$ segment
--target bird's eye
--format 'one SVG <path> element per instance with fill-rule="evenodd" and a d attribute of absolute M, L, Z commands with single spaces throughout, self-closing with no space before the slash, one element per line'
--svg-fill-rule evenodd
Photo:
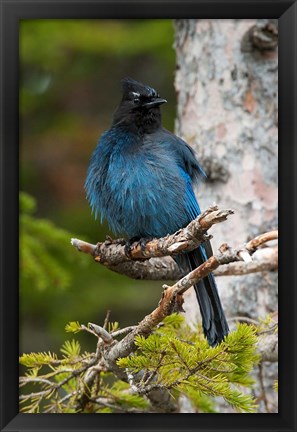
<path fill-rule="evenodd" d="M 134 104 L 138 104 L 140 101 L 140 93 L 136 92 L 131 92 L 130 97 L 130 98 L 133 102 Z"/>

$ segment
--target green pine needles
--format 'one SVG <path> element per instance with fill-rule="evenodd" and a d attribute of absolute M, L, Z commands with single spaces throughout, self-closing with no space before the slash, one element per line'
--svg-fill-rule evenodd
<path fill-rule="evenodd" d="M 150 389 L 163 387 L 171 391 L 175 397 L 182 394 L 188 397 L 198 410 L 203 410 L 203 396 L 215 397 L 219 396 L 223 398 L 238 411 L 249 412 L 254 412 L 256 406 L 251 396 L 242 392 L 241 387 L 252 387 L 253 381 L 249 374 L 259 358 L 256 352 L 257 328 L 244 324 L 238 324 L 236 331 L 230 333 L 223 343 L 214 348 L 210 347 L 200 332 L 192 331 L 189 326 L 185 324 L 182 315 L 172 315 L 164 319 L 164 324 L 153 334 L 146 338 L 137 336 L 135 341 L 138 351 L 134 354 L 118 361 L 118 366 L 127 368 L 133 374 L 144 371 L 143 377 L 138 387 L 140 394 L 147 394 L 147 386 L 150 382 Z M 205 407 L 209 413 L 209 402 Z"/>
<path fill-rule="evenodd" d="M 180 401 L 186 398 L 193 412 L 218 413 L 218 398 L 222 398 L 237 412 L 256 412 L 256 402 L 251 395 L 253 384 L 251 373 L 259 358 L 257 351 L 258 336 L 262 327 L 265 333 L 269 320 L 263 321 L 258 329 L 255 325 L 239 324 L 218 347 L 210 348 L 203 335 L 201 327 L 191 328 L 180 314 L 172 314 L 164 319 L 147 338 L 139 335 L 135 337 L 133 353 L 128 356 L 120 358 L 123 351 L 119 349 L 116 356 L 109 355 L 113 349 L 121 346 L 121 340 L 136 327 L 119 330 L 118 323 L 107 323 L 103 329 L 95 324 L 85 326 L 76 321 L 69 322 L 65 328 L 66 332 L 75 334 L 81 331 L 87 331 L 97 338 L 94 352 L 84 352 L 78 340 L 74 339 L 65 341 L 58 354 L 50 352 L 40 352 L 21 355 L 20 360 L 22 375 L 20 379 L 20 410 L 25 413 L 109 413 L 182 412 Z M 44 294 L 56 287 L 62 289 L 70 285 L 74 259 L 69 247 L 70 233 L 55 226 L 49 221 L 34 217 L 36 206 L 35 199 L 24 193 L 20 193 L 21 259 L 21 293 L 26 299 L 26 292 L 30 292 L 30 300 L 35 299 L 31 292 L 33 286 Z M 157 407 L 152 396 L 158 394 L 169 395 L 170 399 L 168 406 Z M 274 386 L 277 392 L 277 381 Z"/>
<path fill-rule="evenodd" d="M 210 348 L 203 336 L 201 328 L 192 330 L 181 315 L 173 314 L 165 319 L 149 337 L 135 336 L 135 352 L 128 357 L 117 359 L 117 367 L 109 367 L 104 357 L 108 349 L 98 338 L 96 353 L 82 352 L 78 340 L 66 341 L 61 349 L 61 356 L 51 353 L 34 353 L 21 355 L 20 362 L 28 371 L 19 379 L 22 390 L 20 397 L 21 411 L 31 413 L 41 412 L 60 413 L 90 412 L 94 413 L 141 412 L 155 412 L 150 400 L 151 390 L 168 391 L 178 410 L 178 401 L 180 396 L 188 397 L 194 411 L 211 413 L 216 412 L 216 397 L 222 398 L 238 412 L 255 412 L 256 404 L 248 389 L 254 385 L 250 374 L 259 357 L 256 350 L 257 338 L 257 327 L 245 324 L 239 324 L 218 347 Z M 88 329 L 77 322 L 67 323 L 66 331 L 75 333 Z M 111 333 L 116 332 L 118 327 L 116 323 L 109 326 Z"/>

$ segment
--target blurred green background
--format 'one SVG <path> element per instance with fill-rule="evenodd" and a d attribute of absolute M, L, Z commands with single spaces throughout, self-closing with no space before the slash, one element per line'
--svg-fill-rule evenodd
<path fill-rule="evenodd" d="M 93 262 L 92 258 L 79 253 L 70 245 L 70 237 L 77 237 L 94 243 L 104 240 L 108 233 L 108 226 L 102 226 L 93 218 L 84 194 L 84 182 L 89 159 L 102 132 L 109 127 L 112 115 L 121 97 L 120 79 L 129 76 L 152 86 L 169 101 L 163 109 L 164 126 L 173 131 L 175 112 L 175 95 L 173 86 L 175 63 L 175 53 L 173 47 L 173 26 L 171 20 L 94 20 L 23 20 L 20 24 L 20 190 L 30 195 L 22 195 L 20 225 L 20 352 L 51 350 L 56 351 L 68 336 L 64 331 L 66 322 L 76 320 L 85 324 L 89 321 L 102 324 L 107 310 L 111 309 L 111 321 L 120 321 L 120 326 L 134 325 L 155 307 L 160 297 L 162 283 L 131 280 L 124 276 L 118 275 Z M 87 349 L 94 349 L 94 341 L 91 336 L 82 332 L 78 337 Z"/>

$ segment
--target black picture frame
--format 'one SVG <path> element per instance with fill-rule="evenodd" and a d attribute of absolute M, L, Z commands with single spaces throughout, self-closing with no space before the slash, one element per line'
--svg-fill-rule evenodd
<path fill-rule="evenodd" d="M 192 430 L 249 431 L 296 431 L 296 346 L 296 310 L 296 260 L 296 236 L 294 227 L 297 216 L 296 206 L 297 186 L 296 177 L 297 159 L 297 3 L 291 0 L 243 0 L 149 1 L 47 0 L 43 1 L 11 0 L 0 0 L 1 10 L 1 162 L 1 363 L 1 431 L 96 431 L 188 431 Z M 41 18 L 231 18 L 279 18 L 279 211 L 280 228 L 279 293 L 280 336 L 279 414 L 210 414 L 206 415 L 184 414 L 111 414 L 107 415 L 89 414 L 20 414 L 18 406 L 18 333 L 19 329 L 18 308 L 18 155 L 18 30 L 20 20 Z"/>

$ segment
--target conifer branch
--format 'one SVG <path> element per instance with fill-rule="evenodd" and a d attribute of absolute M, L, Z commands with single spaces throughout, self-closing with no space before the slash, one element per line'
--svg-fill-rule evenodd
<path fill-rule="evenodd" d="M 111 270 L 135 279 L 158 280 L 175 280 L 187 275 L 185 269 L 180 269 L 172 257 L 177 254 L 195 249 L 205 240 L 210 237 L 206 231 L 213 225 L 226 220 L 229 215 L 233 214 L 233 210 L 219 210 L 217 206 L 212 206 L 194 220 L 186 227 L 171 235 L 165 237 L 144 242 L 142 241 L 133 243 L 129 257 L 125 252 L 126 241 L 122 239 L 113 240 L 109 238 L 104 242 L 96 245 L 77 239 L 71 239 L 71 244 L 80 251 L 92 255 L 95 261 L 102 264 Z M 254 260 L 242 261 L 240 255 L 247 257 L 254 253 L 257 248 L 267 242 L 277 239 L 279 233 L 275 230 L 263 234 L 251 240 L 243 246 L 242 250 L 238 250 L 236 259 L 221 266 L 213 272 L 216 276 L 235 275 L 242 275 L 257 272 L 277 270 L 278 265 L 277 247 L 266 247 L 265 252 Z"/>
<path fill-rule="evenodd" d="M 162 238 L 156 238 L 146 242 L 145 245 L 141 242 L 136 242 L 132 244 L 129 256 L 125 253 L 126 240 L 122 239 L 113 240 L 109 238 L 104 243 L 91 244 L 78 239 L 71 239 L 71 244 L 76 247 L 79 251 L 92 255 L 96 261 L 110 268 L 131 260 L 145 260 L 152 258 L 177 255 L 182 252 L 192 250 L 198 247 L 204 240 L 211 238 L 207 235 L 207 231 L 210 227 L 227 219 L 228 216 L 234 213 L 231 209 L 221 210 L 215 205 L 209 208 L 186 226 L 175 233 Z"/>
<path fill-rule="evenodd" d="M 112 346 L 110 350 L 106 353 L 106 360 L 110 363 L 112 368 L 116 365 L 116 362 L 119 357 L 127 357 L 134 349 L 134 338 L 138 335 L 148 336 L 157 325 L 167 316 L 177 311 L 182 311 L 183 300 L 182 295 L 192 286 L 212 272 L 216 270 L 221 265 L 225 265 L 240 260 L 242 251 L 252 255 L 258 246 L 262 245 L 265 241 L 277 239 L 278 234 L 276 230 L 261 236 L 261 240 L 258 240 L 260 236 L 250 241 L 247 250 L 246 245 L 233 249 L 226 244 L 221 245 L 218 255 L 213 255 L 205 262 L 182 278 L 172 286 L 164 285 L 163 295 L 159 303 L 157 308 L 148 315 L 125 337 L 119 342 Z"/>
<path fill-rule="evenodd" d="M 97 338 L 96 354 L 82 356 L 70 354 L 78 351 L 75 344 L 68 343 L 69 356 L 65 365 L 65 360 L 59 360 L 55 354 L 47 353 L 40 353 L 22 356 L 23 364 L 32 369 L 32 374 L 21 379 L 20 386 L 34 382 L 41 387 L 41 391 L 21 396 L 20 400 L 28 404 L 27 412 L 37 412 L 42 399 L 52 398 L 52 403 L 45 412 L 58 412 L 70 406 L 76 412 L 85 412 L 89 404 L 100 405 L 103 409 L 120 410 L 120 406 L 117 402 L 117 394 L 122 398 L 128 397 L 131 403 L 137 404 L 126 412 L 137 412 L 137 406 L 150 401 L 150 412 L 163 411 L 173 411 L 177 408 L 169 393 L 170 389 L 184 389 L 187 382 L 191 380 L 207 394 L 225 396 L 231 403 L 247 410 L 252 409 L 249 401 L 244 399 L 238 392 L 232 393 L 227 385 L 218 378 L 221 373 L 232 378 L 233 370 L 229 368 L 224 357 L 220 358 L 225 349 L 218 346 L 214 354 L 192 364 L 193 359 L 185 354 L 191 350 L 181 346 L 184 342 L 177 339 L 169 344 L 175 357 L 186 372 L 183 378 L 176 377 L 167 385 L 166 380 L 160 384 L 155 381 L 157 375 L 165 368 L 170 366 L 165 364 L 166 351 L 161 352 L 155 366 L 138 375 L 142 368 L 134 373 L 120 365 L 119 359 L 126 359 L 138 348 L 135 344 L 140 336 L 146 341 L 162 321 L 174 312 L 183 311 L 183 294 L 192 286 L 212 272 L 223 275 L 230 274 L 245 274 L 250 272 L 275 269 L 277 265 L 277 247 L 261 247 L 266 243 L 278 238 L 277 230 L 265 233 L 234 249 L 225 244 L 220 247 L 218 253 L 189 273 L 185 274 L 177 268 L 172 256 L 196 248 L 209 237 L 207 231 L 212 225 L 226 219 L 232 210 L 219 210 L 216 206 L 210 208 L 193 221 L 185 228 L 162 239 L 152 239 L 144 244 L 140 242 L 132 245 L 130 257 L 125 254 L 125 240 L 110 240 L 94 245 L 73 239 L 72 244 L 82 251 L 93 256 L 95 260 L 116 271 L 125 269 L 132 268 L 135 276 L 144 278 L 153 272 L 159 280 L 161 275 L 178 275 L 178 281 L 171 286 L 163 285 L 164 291 L 157 307 L 137 325 L 118 330 L 116 325 L 108 330 L 109 313 L 102 327 L 91 323 L 86 326 L 73 322 L 67 324 L 66 331 L 76 332 L 82 330 L 88 331 Z M 258 332 L 257 352 L 261 355 L 263 361 L 277 361 L 277 335 L 273 326 Z M 130 389 L 126 394 L 114 388 L 109 395 L 105 390 L 100 393 L 101 374 L 111 372 L 123 381 L 130 382 Z M 53 368 L 52 372 L 39 376 L 35 369 L 50 363 Z M 64 397 L 60 398 L 57 391 L 65 386 L 73 389 Z M 74 389 L 70 384 L 73 379 L 78 383 Z M 208 364 L 208 370 L 204 369 L 204 363 Z M 253 256 L 258 254 L 258 259 L 253 260 Z M 59 375 L 58 383 L 54 380 Z M 141 395 L 146 395 L 144 400 Z M 119 336 L 123 339 L 117 340 Z"/>
<path fill-rule="evenodd" d="M 256 237 L 240 247 L 233 249 L 225 243 L 221 246 L 217 255 L 211 256 L 208 260 L 192 271 L 182 277 L 173 286 L 163 286 L 164 290 L 163 295 L 156 309 L 149 314 L 120 341 L 112 344 L 105 352 L 104 357 L 111 370 L 117 370 L 117 358 L 128 356 L 135 348 L 134 341 L 136 336 L 141 335 L 147 337 L 158 324 L 167 316 L 177 311 L 182 311 L 183 294 L 192 286 L 212 272 L 223 275 L 230 274 L 244 274 L 256 271 L 270 270 L 277 268 L 277 248 L 268 248 L 270 253 L 265 252 L 264 257 L 257 262 L 252 260 L 252 256 L 259 247 L 268 242 L 278 238 L 278 232 L 275 230 Z M 213 224 L 226 220 L 227 216 L 234 213 L 230 210 L 219 210 L 217 206 L 213 206 L 193 221 L 185 228 L 172 235 L 159 239 L 154 239 L 145 243 L 138 242 L 132 246 L 129 258 L 125 253 L 125 243 L 122 239 L 116 240 L 109 239 L 105 242 L 94 245 L 87 244 L 76 239 L 72 239 L 72 244 L 85 253 L 91 253 L 95 260 L 117 271 L 138 266 L 137 272 L 140 266 L 152 269 L 159 277 L 164 267 L 167 278 L 169 267 L 172 276 L 178 273 L 176 265 L 170 256 L 196 248 L 206 239 L 207 231 Z M 159 267 L 160 271 L 155 270 Z"/>

